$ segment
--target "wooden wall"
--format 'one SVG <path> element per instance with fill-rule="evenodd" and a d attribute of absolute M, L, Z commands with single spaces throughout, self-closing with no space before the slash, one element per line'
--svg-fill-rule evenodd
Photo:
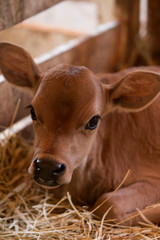
<path fill-rule="evenodd" d="M 27 18 L 28 18 L 44 10 L 58 3 L 64 1 L 62 0 L 0 0 L 0 31 L 7 28 L 12 26 L 22 21 Z"/>

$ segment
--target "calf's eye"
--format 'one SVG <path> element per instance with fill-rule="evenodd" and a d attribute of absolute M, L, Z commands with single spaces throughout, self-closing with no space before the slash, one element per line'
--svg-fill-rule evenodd
<path fill-rule="evenodd" d="M 37 116 L 36 115 L 33 107 L 32 106 L 28 106 L 30 107 L 30 113 L 32 120 L 37 120 Z"/>
<path fill-rule="evenodd" d="M 98 115 L 94 116 L 93 116 L 87 124 L 86 123 L 85 129 L 93 130 L 97 127 L 99 119 L 100 119 L 100 116 Z"/>

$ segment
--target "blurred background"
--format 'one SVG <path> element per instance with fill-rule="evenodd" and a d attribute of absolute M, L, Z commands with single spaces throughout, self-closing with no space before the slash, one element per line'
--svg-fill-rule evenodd
<path fill-rule="evenodd" d="M 86 35 L 91 33 L 96 30 L 99 25 L 115 19 L 114 8 L 114 0 L 77 0 L 73 1 L 69 0 L 70 1 L 64 1 L 16 25 L 8 29 L 4 30 L 0 33 L 0 41 L 10 41 L 17 44 L 22 46 L 30 52 L 33 57 L 37 56 L 59 45 L 72 39 Z"/>

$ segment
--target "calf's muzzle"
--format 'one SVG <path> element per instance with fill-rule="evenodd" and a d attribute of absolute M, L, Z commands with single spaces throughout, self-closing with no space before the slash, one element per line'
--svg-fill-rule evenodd
<path fill-rule="evenodd" d="M 58 182 L 59 177 L 64 174 L 66 169 L 66 165 L 62 163 L 58 163 L 56 160 L 46 159 L 40 159 L 36 158 L 33 165 L 34 167 L 34 179 L 38 184 L 50 187 L 54 187 L 59 185 Z"/>

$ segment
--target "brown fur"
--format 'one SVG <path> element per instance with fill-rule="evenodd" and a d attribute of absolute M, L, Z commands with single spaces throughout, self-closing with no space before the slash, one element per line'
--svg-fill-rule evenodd
<path fill-rule="evenodd" d="M 67 167 L 65 172 L 57 180 L 59 187 L 53 190 L 57 198 L 61 197 L 69 191 L 74 201 L 81 204 L 87 204 L 94 209 L 101 203 L 110 196 L 115 189 L 122 181 L 128 170 L 130 169 L 131 173 L 122 186 L 113 196 L 94 212 L 97 216 L 102 217 L 111 205 L 112 207 L 106 218 L 120 222 L 135 214 L 137 208 L 143 210 L 146 206 L 158 203 L 160 199 L 160 129 L 159 125 L 160 117 L 160 98 L 158 97 L 160 89 L 160 67 L 134 68 L 111 74 L 104 74 L 96 76 L 89 70 L 84 67 L 77 67 L 65 64 L 59 65 L 51 69 L 46 74 L 41 74 L 36 65 L 28 54 L 22 49 L 16 46 L 5 43 L 0 43 L 0 67 L 2 72 L 8 81 L 20 86 L 24 86 L 32 88 L 34 95 L 31 105 L 33 106 L 37 116 L 38 121 L 33 121 L 35 132 L 35 150 L 33 159 L 37 158 L 42 159 L 55 159 L 60 163 L 65 163 Z M 145 211 L 145 216 L 151 221 L 155 223 L 160 223 L 160 208 Z M 98 127 L 94 130 L 86 130 L 85 126 L 90 119 L 98 113 L 102 119 L 99 120 Z M 143 219 L 139 216 L 125 222 L 125 224 L 137 225 Z M 32 177 L 34 174 L 34 167 L 32 162 L 29 171 Z M 19 77 L 17 83 L 15 76 L 22 76 L 22 83 Z M 16 57 L 11 53 L 16 51 Z"/>

